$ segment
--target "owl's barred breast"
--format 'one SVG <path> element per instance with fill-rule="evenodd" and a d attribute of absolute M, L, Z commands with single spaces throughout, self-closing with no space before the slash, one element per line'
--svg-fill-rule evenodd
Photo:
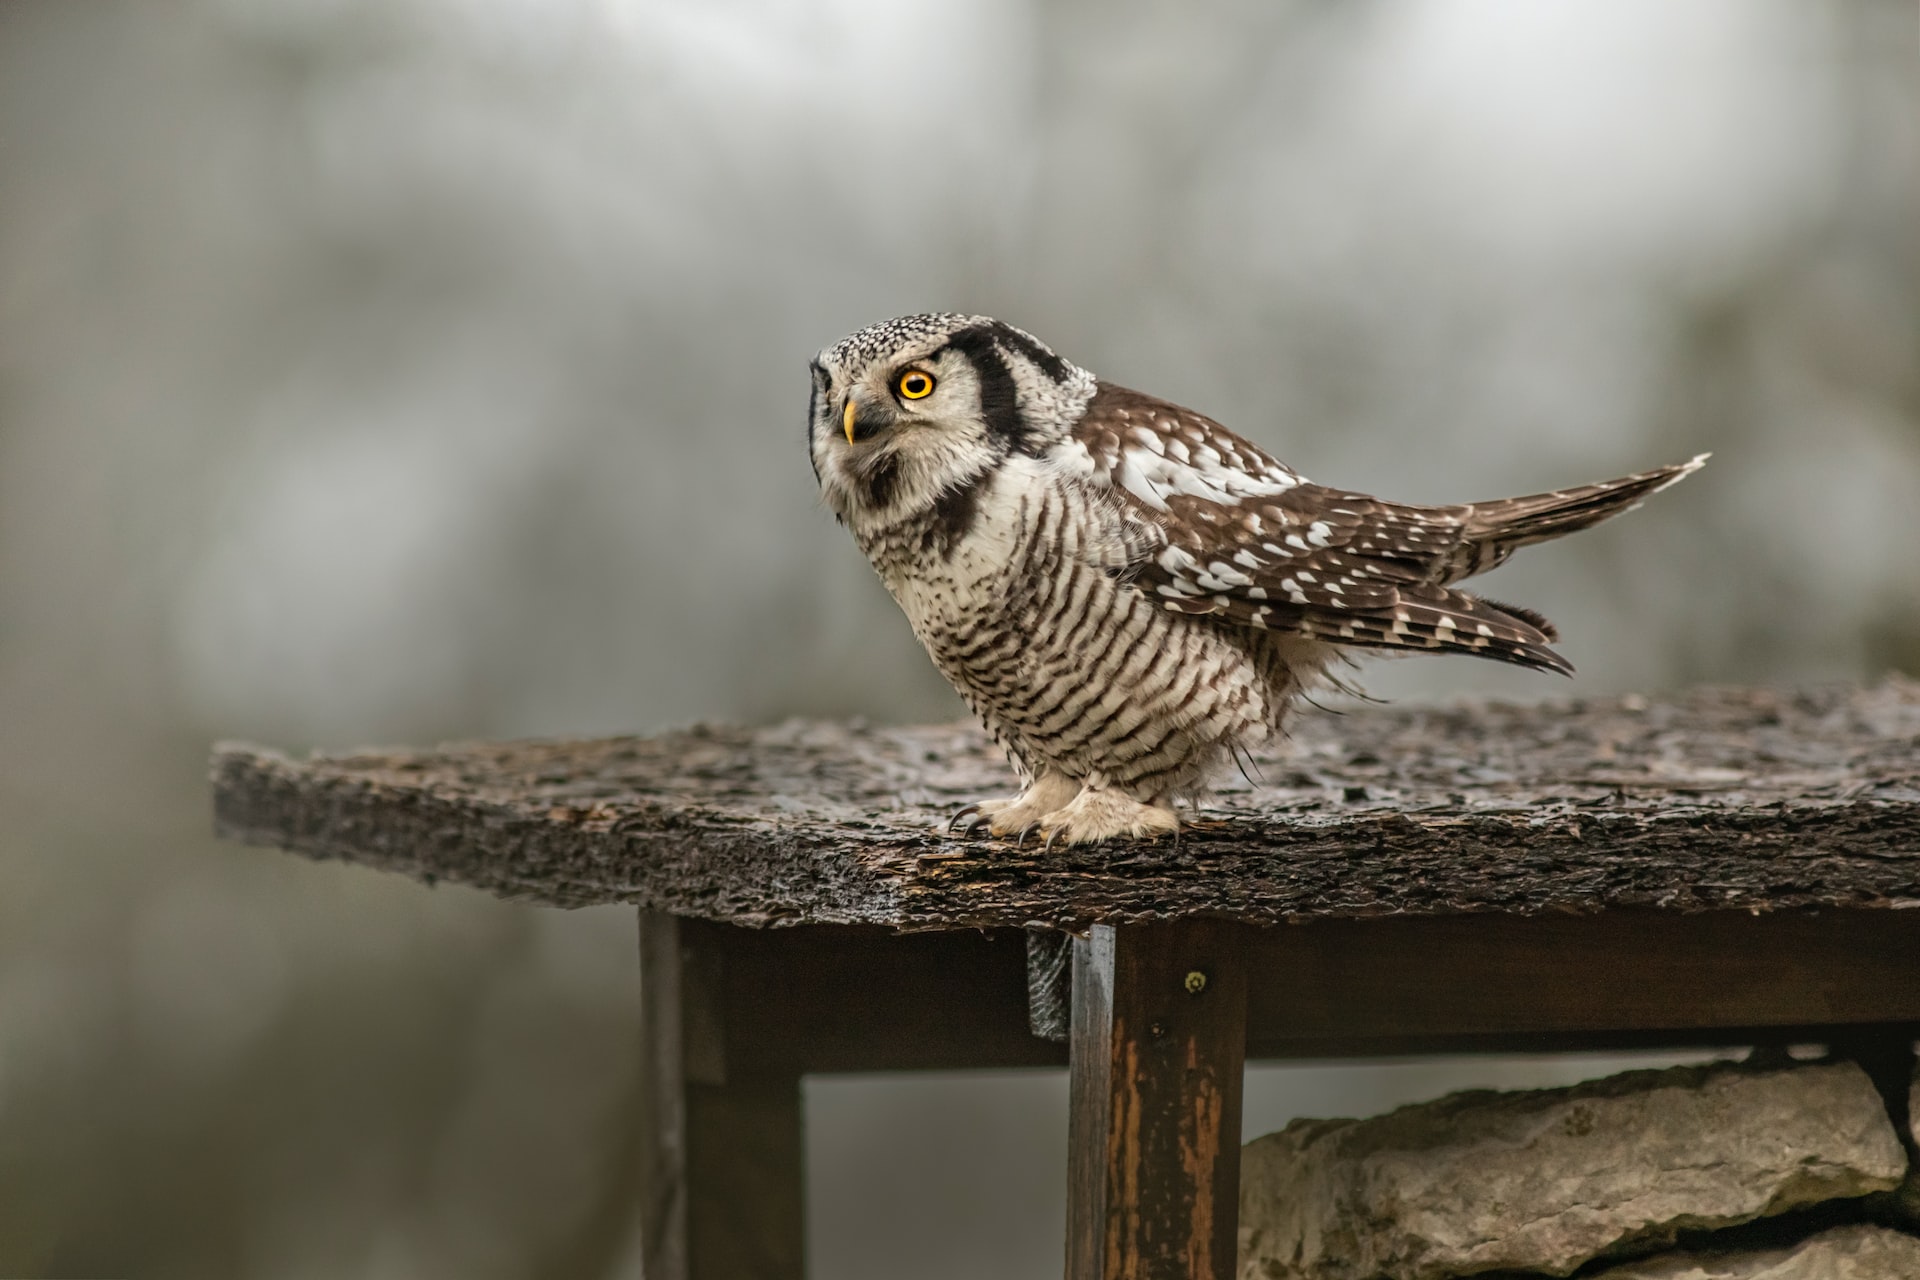
<path fill-rule="evenodd" d="M 1021 460 L 981 478 L 967 529 L 945 547 L 924 521 L 909 521 L 863 538 L 868 554 L 938 668 L 1031 777 L 1050 767 L 1074 776 L 1158 796 L 1188 791 L 1210 772 L 1230 742 L 1259 738 L 1278 720 L 1291 681 L 1274 639 L 1208 625 L 1171 612 L 1127 581 L 1120 516 L 1096 492 Z"/>

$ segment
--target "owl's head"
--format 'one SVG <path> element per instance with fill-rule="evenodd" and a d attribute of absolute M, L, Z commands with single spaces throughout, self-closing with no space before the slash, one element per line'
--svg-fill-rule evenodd
<path fill-rule="evenodd" d="M 896 318 L 856 332 L 821 353 L 812 364 L 809 440 L 813 468 L 829 505 L 843 522 L 869 526 L 889 524 L 932 508 L 946 493 L 974 482 L 1014 453 L 1038 455 L 1070 429 L 1095 391 L 1094 377 L 1064 360 L 1026 332 L 989 317 L 936 313 Z"/>

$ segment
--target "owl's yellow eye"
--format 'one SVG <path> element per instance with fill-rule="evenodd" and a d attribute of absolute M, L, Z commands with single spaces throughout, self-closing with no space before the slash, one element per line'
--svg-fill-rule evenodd
<path fill-rule="evenodd" d="M 930 395 L 934 388 L 936 382 L 930 374 L 917 370 L 910 370 L 900 376 L 897 385 L 898 392 L 903 399 L 918 400 Z"/>

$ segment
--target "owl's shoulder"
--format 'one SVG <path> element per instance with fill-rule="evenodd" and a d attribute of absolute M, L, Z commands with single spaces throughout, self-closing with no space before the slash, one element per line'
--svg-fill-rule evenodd
<path fill-rule="evenodd" d="M 1055 465 L 1094 484 L 1123 492 L 1146 508 L 1164 515 L 1171 499 L 1181 495 L 1225 504 L 1248 498 L 1269 498 L 1302 484 L 1302 477 L 1268 453 L 1196 410 L 1103 381 L 1081 417 L 1056 449 Z"/>

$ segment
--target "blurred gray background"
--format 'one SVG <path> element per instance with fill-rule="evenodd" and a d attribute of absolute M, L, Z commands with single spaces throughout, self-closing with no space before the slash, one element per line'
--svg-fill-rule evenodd
<path fill-rule="evenodd" d="M 634 960 L 630 912 L 555 913 L 211 841 L 203 772 L 210 739 L 240 736 L 296 749 L 832 714 L 907 721 L 961 714 L 855 550 L 816 502 L 802 446 L 807 357 L 848 330 L 899 312 L 945 308 L 1000 314 L 1106 376 L 1204 409 L 1323 481 L 1418 501 L 1479 499 L 1600 478 L 1714 449 L 1708 470 L 1619 524 L 1525 556 L 1489 584 L 1561 622 L 1580 692 L 1920 672 L 1920 21 L 1911 0 L 1246 0 L 1209 6 L 1025 0 L 670 0 L 0 0 L 0 1275 L 191 1277 L 632 1277 Z M 821 1280 L 1059 1274 L 1065 1080 L 1016 1074 L 809 1083 L 812 1256 Z M 1463 1084 L 1566 1080 L 1610 1067 L 1594 1061 L 1466 1061 L 1252 1071 L 1248 1133 L 1300 1114 L 1366 1113 Z M 1369 687 L 1392 696 L 1565 694 L 1565 683 L 1455 660 L 1377 665 Z"/>

